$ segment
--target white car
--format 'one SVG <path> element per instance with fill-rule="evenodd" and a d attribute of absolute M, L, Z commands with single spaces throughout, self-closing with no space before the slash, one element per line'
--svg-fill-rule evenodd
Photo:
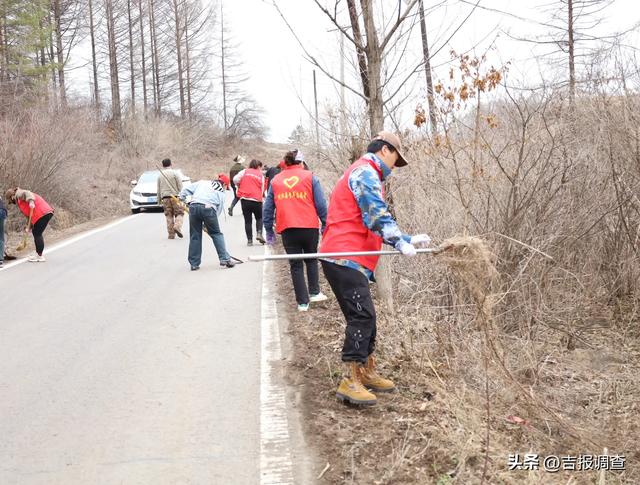
<path fill-rule="evenodd" d="M 131 180 L 132 189 L 130 193 L 130 208 L 132 213 L 139 213 L 141 209 L 157 209 L 163 207 L 158 200 L 157 191 L 157 180 L 161 175 L 159 170 L 144 171 L 137 180 Z M 185 175 L 180 170 L 175 170 L 180 174 L 183 186 L 191 185 L 191 179 Z"/>

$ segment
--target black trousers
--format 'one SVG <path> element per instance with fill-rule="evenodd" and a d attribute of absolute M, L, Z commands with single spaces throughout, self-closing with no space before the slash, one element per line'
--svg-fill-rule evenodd
<path fill-rule="evenodd" d="M 241 204 L 245 225 L 245 229 L 247 240 L 251 242 L 253 240 L 252 227 L 252 215 L 255 219 L 256 229 L 256 235 L 262 235 L 262 202 L 252 201 L 254 200 L 241 199 Z"/>
<path fill-rule="evenodd" d="M 32 233 L 35 245 L 36 252 L 38 255 L 42 255 L 44 250 L 45 245 L 43 235 L 43 233 L 52 217 L 53 217 L 53 213 L 50 213 L 43 216 L 33 225 L 32 229 Z"/>
<path fill-rule="evenodd" d="M 290 260 L 290 270 L 296 298 L 297 304 L 309 304 L 309 294 L 315 295 L 320 293 L 318 259 L 310 259 L 308 260 Z M 317 251 L 319 239 L 319 233 L 318 229 L 304 228 L 289 228 L 281 233 L 284 248 L 287 254 L 316 253 Z M 307 272 L 308 289 L 305 281 L 304 268 L 306 264 Z"/>
<path fill-rule="evenodd" d="M 232 180 L 230 183 L 233 193 L 234 197 L 230 206 L 229 210 L 232 211 L 240 199 L 237 196 L 237 188 L 235 184 L 234 184 Z"/>
<path fill-rule="evenodd" d="M 367 277 L 358 270 L 325 261 L 322 262 L 323 271 L 337 299 L 346 320 L 345 338 L 342 353 L 342 361 L 347 362 L 357 361 L 355 362 L 365 363 L 369 355 L 375 351 L 376 327 L 376 315 Z"/>

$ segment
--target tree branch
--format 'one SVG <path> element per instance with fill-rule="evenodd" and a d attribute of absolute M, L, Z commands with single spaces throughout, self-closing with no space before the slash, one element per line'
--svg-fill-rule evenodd
<path fill-rule="evenodd" d="M 386 46 L 391 39 L 395 32 L 406 18 L 410 12 L 416 4 L 418 0 L 411 0 L 411 1 L 401 16 L 399 16 L 397 20 L 388 33 L 384 38 L 380 45 L 380 51 L 384 52 Z"/>

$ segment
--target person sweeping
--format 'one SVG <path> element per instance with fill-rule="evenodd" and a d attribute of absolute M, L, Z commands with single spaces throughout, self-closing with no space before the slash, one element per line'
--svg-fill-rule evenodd
<path fill-rule="evenodd" d="M 240 171 L 233 179 L 237 189 L 236 196 L 240 199 L 245 225 L 245 231 L 247 239 L 247 245 L 252 247 L 253 243 L 252 220 L 255 219 L 256 233 L 256 240 L 262 244 L 266 244 L 262 234 L 263 225 L 262 220 L 263 202 L 265 187 L 265 179 L 262 170 L 262 162 L 254 158 L 250 163 L 248 168 Z"/>
<path fill-rule="evenodd" d="M 34 239 L 36 253 L 28 258 L 28 262 L 45 262 L 46 260 L 43 254 L 45 246 L 43 234 L 54 213 L 54 209 L 39 195 L 30 191 L 14 187 L 6 191 L 5 196 L 7 203 L 12 203 L 17 205 L 20 210 L 28 220 L 27 226 L 25 232 L 31 231 Z"/>
<path fill-rule="evenodd" d="M 273 177 L 263 208 L 263 221 L 268 245 L 276 242 L 273 227 L 275 213 L 276 231 L 281 234 L 285 251 L 289 254 L 316 253 L 318 248 L 320 222 L 324 230 L 327 213 L 326 201 L 318 178 L 310 171 L 304 170 L 301 164 L 303 160 L 301 152 L 288 152 L 284 158 L 285 169 Z M 299 311 L 308 311 L 310 302 L 323 302 L 328 298 L 320 291 L 318 262 L 316 258 L 306 260 L 290 260 L 290 270 Z M 304 268 L 306 263 L 308 288 L 305 279 Z"/>
<path fill-rule="evenodd" d="M 409 165 L 403 155 L 400 138 L 392 133 L 382 131 L 372 140 L 367 149 L 367 153 L 349 167 L 338 181 L 332 193 L 329 205 L 326 230 L 323 235 L 320 253 L 380 251 L 383 242 L 392 246 L 406 256 L 416 256 L 416 244 L 429 244 L 431 240 L 426 234 L 410 236 L 401 232 L 384 199 L 382 183 L 395 168 Z M 345 365 L 345 376 L 340 383 L 335 396 L 340 400 L 359 405 L 374 405 L 378 400 L 373 392 L 389 392 L 395 390 L 395 383 L 377 374 L 374 354 L 376 338 L 376 313 L 368 282 L 374 281 L 374 274 L 379 256 L 350 256 L 339 259 L 323 258 L 321 262 L 324 274 L 336 297 L 346 321 L 345 337 L 342 352 L 342 360 Z"/>

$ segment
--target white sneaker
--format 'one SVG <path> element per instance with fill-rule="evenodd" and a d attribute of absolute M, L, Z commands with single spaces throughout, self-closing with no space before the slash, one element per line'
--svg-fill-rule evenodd
<path fill-rule="evenodd" d="M 314 302 L 314 303 L 326 301 L 329 298 L 321 292 L 315 295 L 310 295 L 310 302 Z"/>
<path fill-rule="evenodd" d="M 298 308 L 297 306 L 299 312 L 307 312 L 309 309 L 309 304 L 298 304 Z"/>
<path fill-rule="evenodd" d="M 42 255 L 39 255 L 35 254 L 31 256 L 28 259 L 29 262 L 46 262 L 46 258 Z"/>

